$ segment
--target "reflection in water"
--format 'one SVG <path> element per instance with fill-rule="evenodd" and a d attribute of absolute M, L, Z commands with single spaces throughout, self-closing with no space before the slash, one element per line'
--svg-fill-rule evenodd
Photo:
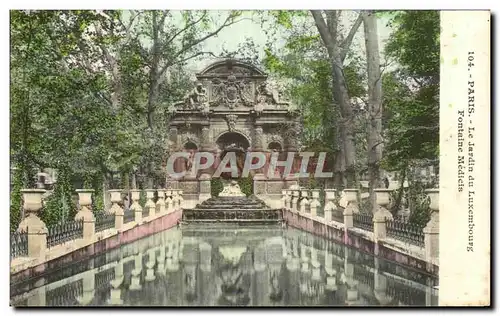
<path fill-rule="evenodd" d="M 193 224 L 180 229 L 172 229 L 107 252 L 85 263 L 79 263 L 79 267 L 67 267 L 62 276 L 55 273 L 33 283 L 15 285 L 11 304 L 17 306 L 323 306 L 377 305 L 390 306 L 437 305 L 436 279 L 315 236 L 291 228 L 285 229 L 269 226 L 258 227 L 214 226 L 197 226 Z M 72 276 L 66 277 L 73 269 L 77 270 Z M 28 288 L 35 289 L 21 293 Z M 87 266 L 82 270 L 81 264 Z"/>

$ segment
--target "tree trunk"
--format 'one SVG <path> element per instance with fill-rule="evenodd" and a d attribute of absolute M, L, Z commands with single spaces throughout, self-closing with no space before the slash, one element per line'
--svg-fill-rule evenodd
<path fill-rule="evenodd" d="M 382 157 L 382 140 L 381 136 L 382 128 L 382 88 L 381 83 L 380 60 L 378 42 L 377 21 L 375 15 L 369 11 L 363 11 L 362 13 L 364 28 L 367 63 L 368 87 L 368 94 L 369 98 L 368 105 L 369 120 L 367 133 L 368 131 L 368 163 L 369 185 L 370 200 L 372 207 L 372 211 L 375 212 L 376 204 L 374 189 L 381 186 L 379 164 Z"/>

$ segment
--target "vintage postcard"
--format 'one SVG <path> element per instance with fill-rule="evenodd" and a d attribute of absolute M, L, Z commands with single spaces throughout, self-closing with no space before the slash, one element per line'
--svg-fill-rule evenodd
<path fill-rule="evenodd" d="M 490 306 L 490 11 L 380 10 L 133 10 L 10 10 L 10 305 L 16 308 L 76 306 L 243 307 L 341 307 Z"/>

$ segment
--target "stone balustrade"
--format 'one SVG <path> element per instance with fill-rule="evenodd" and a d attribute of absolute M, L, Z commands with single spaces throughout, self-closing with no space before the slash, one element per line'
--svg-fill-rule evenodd
<path fill-rule="evenodd" d="M 123 190 L 117 189 L 108 191 L 112 205 L 108 210 L 98 212 L 92 210 L 92 198 L 93 190 L 83 189 L 75 190 L 78 194 L 78 201 L 79 209 L 73 221 L 68 221 L 47 227 L 38 214 L 43 211 L 42 198 L 46 191 L 42 189 L 28 189 L 22 191 L 24 203 L 23 207 L 26 215 L 20 224 L 18 229 L 13 235 L 15 245 L 10 248 L 14 250 L 11 256 L 11 271 L 21 271 L 22 267 L 40 264 L 67 254 L 75 250 L 92 244 L 101 239 L 126 231 L 174 212 L 182 210 L 181 206 L 182 200 L 182 190 L 176 190 L 172 196 L 171 190 L 167 190 L 167 202 L 172 206 L 169 210 L 165 206 L 164 189 L 152 190 L 146 190 L 147 201 L 144 206 L 145 213 L 139 202 L 141 190 L 130 190 L 132 203 L 128 211 L 134 212 L 132 220 L 124 224 L 124 213 L 122 196 Z M 155 191 L 159 192 L 156 205 L 153 200 Z"/>
<path fill-rule="evenodd" d="M 324 189 L 325 201 L 323 218 L 317 217 L 317 211 L 320 206 L 319 200 L 320 190 L 315 189 L 311 190 L 302 188 L 282 190 L 282 204 L 285 211 L 319 220 L 326 225 L 340 227 L 345 233 L 349 230 L 360 231 L 364 236 L 369 236 L 374 243 L 394 246 L 394 249 L 399 248 L 417 249 L 417 252 L 422 253 L 428 263 L 438 265 L 439 251 L 439 189 L 427 189 L 426 193 L 430 199 L 431 218 L 425 227 L 395 219 L 389 209 L 391 202 L 391 189 L 375 189 L 376 205 L 374 214 L 361 214 L 357 204 L 358 189 L 346 189 L 341 192 L 338 207 L 335 203 L 335 189 Z M 337 219 L 331 212 L 340 211 L 341 218 Z M 343 224 L 341 220 L 343 214 Z"/>

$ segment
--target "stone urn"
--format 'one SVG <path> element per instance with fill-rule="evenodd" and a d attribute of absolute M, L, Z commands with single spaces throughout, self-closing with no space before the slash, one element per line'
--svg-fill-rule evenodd
<path fill-rule="evenodd" d="M 429 197 L 430 199 L 430 206 L 429 204 L 430 209 L 434 212 L 438 212 L 439 210 L 439 189 L 437 188 L 433 188 L 435 189 L 426 189 L 425 192 Z"/>
<path fill-rule="evenodd" d="M 110 194 L 110 199 L 112 203 L 119 203 L 123 200 L 121 198 L 122 190 L 120 189 L 113 189 L 108 191 Z"/>
<path fill-rule="evenodd" d="M 79 197 L 79 202 L 80 206 L 84 206 L 86 207 L 91 205 L 92 203 L 92 195 L 95 191 L 92 189 L 79 189 L 75 190 Z"/>
<path fill-rule="evenodd" d="M 20 190 L 23 195 L 23 199 L 24 203 L 23 206 L 24 210 L 28 212 L 29 213 L 33 213 L 35 214 L 41 210 L 43 206 L 42 199 L 43 195 L 47 192 L 43 189 L 23 189 L 25 190 Z"/>
<path fill-rule="evenodd" d="M 376 201 L 377 205 L 381 206 L 387 209 L 389 206 L 391 202 L 391 192 L 393 192 L 393 190 L 391 189 L 374 189 L 374 190 L 376 197 Z"/>
<path fill-rule="evenodd" d="M 357 202 L 357 195 L 359 190 L 357 189 L 345 189 L 343 190 L 346 196 L 345 196 L 348 203 Z"/>

